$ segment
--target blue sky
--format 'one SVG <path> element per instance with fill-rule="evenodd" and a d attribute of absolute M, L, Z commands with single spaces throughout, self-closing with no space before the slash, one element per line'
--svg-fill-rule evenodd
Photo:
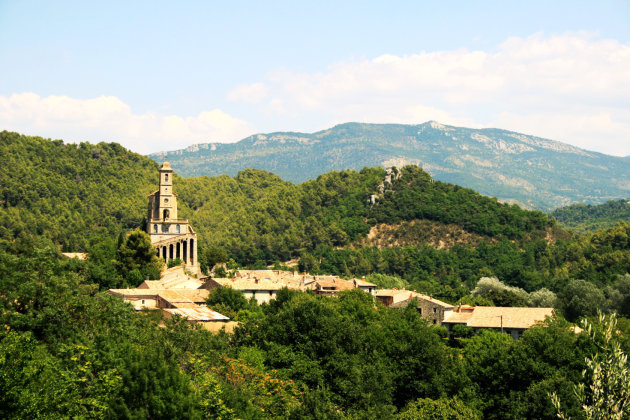
<path fill-rule="evenodd" d="M 448 124 L 478 127 L 494 126 L 559 140 L 589 149 L 617 155 L 630 155 L 630 2 L 626 1 L 514 1 L 374 2 L 360 1 L 274 2 L 159 2 L 0 1 L 0 128 L 71 141 L 116 141 L 140 153 L 180 148 L 194 143 L 236 141 L 255 132 L 284 131 L 317 131 L 345 121 L 419 123 L 432 119 Z"/>

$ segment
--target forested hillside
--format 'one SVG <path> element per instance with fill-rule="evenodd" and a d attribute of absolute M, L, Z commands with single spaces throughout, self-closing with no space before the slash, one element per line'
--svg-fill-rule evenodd
<path fill-rule="evenodd" d="M 96 234 L 104 234 L 116 237 L 123 230 L 139 226 L 146 211 L 146 196 L 155 188 L 157 164 L 140 155 L 130 152 L 116 143 L 82 144 L 65 144 L 60 140 L 55 141 L 3 131 L 0 136 L 0 238 L 10 239 L 27 235 L 40 235 L 51 239 L 68 251 L 81 251 L 87 248 L 89 236 Z"/>
<path fill-rule="evenodd" d="M 630 222 L 630 202 L 626 199 L 622 200 L 612 200 L 602 204 L 598 205 L 578 204 L 560 208 L 553 211 L 551 214 L 558 222 L 563 227 L 579 233 L 592 232 L 597 230 L 611 227 L 620 222 Z"/>
<path fill-rule="evenodd" d="M 137 312 L 114 296 L 101 292 L 84 277 L 88 262 L 62 260 L 56 249 L 44 240 L 21 239 L 0 249 L 0 387 L 0 416 L 5 419 L 42 418 L 172 418 L 260 419 L 269 418 L 310 419 L 403 419 L 432 418 L 435 414 L 454 419 L 557 418 L 548 393 L 558 392 L 563 410 L 575 418 L 580 416 L 581 407 L 572 390 L 574 384 L 591 382 L 582 376 L 586 357 L 593 357 L 599 350 L 597 339 L 573 331 L 568 323 L 559 319 L 527 331 L 518 342 L 506 335 L 491 330 L 467 339 L 445 339 L 443 328 L 427 325 L 414 308 L 387 310 L 362 291 L 343 292 L 339 299 L 283 290 L 270 305 L 248 307 L 243 314 L 243 323 L 234 335 L 214 334 L 193 327 L 181 319 L 161 319 L 159 312 Z M 623 319 L 614 329 L 624 352 L 629 350 L 630 325 Z"/>

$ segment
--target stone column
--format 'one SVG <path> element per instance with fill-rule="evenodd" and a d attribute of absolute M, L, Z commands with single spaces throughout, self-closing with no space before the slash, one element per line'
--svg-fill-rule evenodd
<path fill-rule="evenodd" d="M 196 239 L 193 239 L 193 262 L 192 262 L 194 266 L 198 266 L 197 255 L 197 243 Z"/>

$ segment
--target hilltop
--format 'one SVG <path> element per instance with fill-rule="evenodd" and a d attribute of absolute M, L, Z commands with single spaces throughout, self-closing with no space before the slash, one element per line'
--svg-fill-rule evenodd
<path fill-rule="evenodd" d="M 609 228 L 620 222 L 630 222 L 630 201 L 625 200 L 612 200 L 599 205 L 593 205 L 577 204 L 557 209 L 550 214 L 555 218 L 562 227 L 579 233 L 592 232 L 602 229 Z"/>
<path fill-rule="evenodd" d="M 246 168 L 255 168 L 275 173 L 283 179 L 296 183 L 300 183 L 332 170 L 359 169 L 365 167 L 419 165 L 437 180 L 457 184 L 497 198 L 501 201 L 519 204 L 523 207 L 546 211 L 575 203 L 597 204 L 609 200 L 627 197 L 630 193 L 630 160 L 584 150 L 559 142 L 500 129 L 476 129 L 448 126 L 433 121 L 417 125 L 347 123 L 314 133 L 279 132 L 253 135 L 233 144 L 211 143 L 193 145 L 185 149 L 148 155 L 156 161 L 167 159 L 179 174 L 186 177 L 206 175 L 211 176 L 223 174 L 233 175 Z"/>

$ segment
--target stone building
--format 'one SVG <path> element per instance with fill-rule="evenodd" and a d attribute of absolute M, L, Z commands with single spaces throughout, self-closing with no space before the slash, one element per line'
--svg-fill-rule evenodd
<path fill-rule="evenodd" d="M 199 265 L 197 257 L 197 236 L 187 219 L 178 219 L 177 206 L 177 196 L 173 190 L 173 171 L 166 160 L 160 169 L 159 189 L 149 196 L 147 223 L 147 232 L 150 236 L 152 244 L 158 251 L 158 256 L 164 259 L 168 265 L 169 260 L 178 258 L 185 263 L 187 270 L 199 274 Z"/>
<path fill-rule="evenodd" d="M 453 305 L 444 302 L 427 295 L 413 291 L 401 289 L 380 289 L 375 291 L 377 299 L 386 306 L 393 308 L 406 308 L 412 301 L 421 316 L 436 325 L 441 325 L 443 321 L 453 308 Z"/>
<path fill-rule="evenodd" d="M 475 333 L 482 329 L 490 329 L 508 334 L 515 340 L 521 337 L 526 330 L 536 325 L 544 322 L 546 318 L 556 316 L 553 308 L 506 307 L 493 307 L 458 305 L 451 311 L 446 314 L 442 324 L 447 327 L 450 333 L 455 325 L 463 325 L 473 329 Z"/>

